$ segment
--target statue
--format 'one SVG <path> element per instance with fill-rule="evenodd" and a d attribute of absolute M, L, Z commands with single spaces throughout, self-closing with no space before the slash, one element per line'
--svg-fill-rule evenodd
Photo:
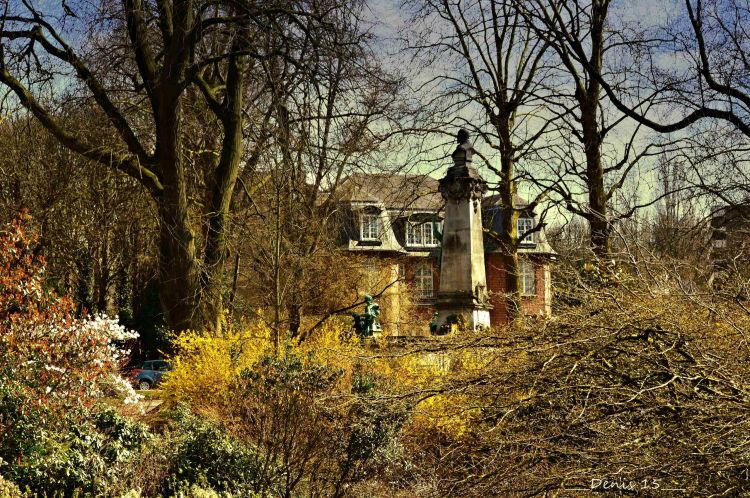
<path fill-rule="evenodd" d="M 439 314 L 437 311 L 433 313 L 431 321 L 429 323 L 429 329 L 430 333 L 434 335 L 438 332 L 438 318 Z"/>
<path fill-rule="evenodd" d="M 373 297 L 369 295 L 365 295 L 365 308 L 363 313 L 357 313 L 353 312 L 352 315 L 354 322 L 354 326 L 355 330 L 360 337 L 369 337 L 373 336 L 374 332 L 379 332 L 381 329 L 378 319 L 380 312 L 378 304 L 374 302 Z"/>
<path fill-rule="evenodd" d="M 442 260 L 442 253 L 443 233 L 440 231 L 437 217 L 437 213 L 433 213 L 431 225 L 432 225 L 432 232 L 434 239 L 438 242 L 437 257 L 437 261 L 439 265 Z"/>
<path fill-rule="evenodd" d="M 432 218 L 432 231 L 434 239 L 437 240 L 442 246 L 442 232 L 439 230 L 438 225 L 437 213 L 433 213 Z"/>

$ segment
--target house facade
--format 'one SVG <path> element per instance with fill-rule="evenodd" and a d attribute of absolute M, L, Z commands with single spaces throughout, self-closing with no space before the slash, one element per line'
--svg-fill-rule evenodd
<path fill-rule="evenodd" d="M 711 218 L 711 234 L 710 243 L 712 267 L 712 272 L 709 283 L 714 289 L 720 289 L 724 287 L 746 287 L 745 283 L 749 277 L 747 269 L 750 262 L 750 204 L 745 203 L 721 207 L 715 210 Z"/>
<path fill-rule="evenodd" d="M 424 335 L 428 333 L 427 325 L 435 309 L 435 299 L 440 288 L 440 263 L 442 222 L 444 215 L 444 201 L 438 190 L 438 180 L 428 175 L 355 174 L 345 179 L 341 186 L 338 204 L 341 217 L 341 232 L 340 245 L 347 257 L 359 258 L 363 267 L 362 292 L 376 295 L 381 307 L 381 321 L 385 333 L 392 335 Z M 527 315 L 547 316 L 551 310 L 551 291 L 550 264 L 555 255 L 542 230 L 532 232 L 538 222 L 534 211 L 521 211 L 518 223 L 518 234 L 524 234 L 519 250 L 522 291 L 522 312 Z M 508 322 L 505 297 L 508 276 L 502 250 L 492 237 L 485 234 L 484 242 L 487 289 L 489 294 L 491 326 L 498 326 Z M 501 224 L 501 211 L 498 196 L 484 196 L 482 203 L 482 220 L 485 231 L 499 231 Z M 522 208 L 525 203 L 517 197 L 516 208 Z"/>

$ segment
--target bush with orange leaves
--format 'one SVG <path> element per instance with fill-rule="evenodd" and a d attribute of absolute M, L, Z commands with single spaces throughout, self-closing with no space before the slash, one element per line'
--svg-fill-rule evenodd
<path fill-rule="evenodd" d="M 45 261 L 38 253 L 36 236 L 27 232 L 25 226 L 30 216 L 22 212 L 11 223 L 0 229 L 0 393 L 8 403 L 11 398 L 14 409 L 22 417 L 35 410 L 53 415 L 92 405 L 102 393 L 105 386 L 110 387 L 126 352 L 119 345 L 138 336 L 126 330 L 115 321 L 103 316 L 79 319 L 75 315 L 75 306 L 70 298 L 59 296 L 45 285 Z M 2 424 L 8 424 L 13 417 L 4 417 Z M 0 424 L 0 437 L 8 426 Z"/>

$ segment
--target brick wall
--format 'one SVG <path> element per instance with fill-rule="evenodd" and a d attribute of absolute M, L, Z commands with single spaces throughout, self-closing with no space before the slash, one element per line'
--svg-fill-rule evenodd
<path fill-rule="evenodd" d="M 403 265 L 404 282 L 394 286 L 379 299 L 382 313 L 381 322 L 386 333 L 406 335 L 426 335 L 428 323 L 435 309 L 432 305 L 418 301 L 413 294 L 412 285 L 416 268 L 428 261 L 433 265 L 433 291 L 436 296 L 439 289 L 439 261 L 435 258 L 422 258 L 412 257 L 392 258 L 375 256 L 381 269 L 390 269 L 386 273 L 393 279 L 398 264 Z M 507 323 L 508 319 L 504 294 L 507 290 L 507 274 L 501 254 L 495 253 L 485 254 L 486 276 L 490 300 L 493 307 L 490 313 L 491 325 L 498 326 Z M 551 302 L 549 263 L 544 257 L 531 257 L 534 262 L 536 278 L 536 296 L 523 296 L 522 305 L 524 313 L 528 315 L 549 314 Z M 397 307 L 402 308 L 395 312 L 395 299 L 399 299 L 404 293 L 408 294 L 409 305 Z M 409 316 L 399 317 L 403 313 Z"/>
<path fill-rule="evenodd" d="M 504 295 L 507 291 L 507 274 L 506 267 L 501 254 L 495 253 L 490 253 L 485 255 L 486 274 L 488 289 L 490 296 L 490 303 L 494 306 L 490 312 L 491 324 L 495 326 L 507 323 L 508 319 L 507 309 Z M 530 315 L 549 314 L 550 302 L 549 283 L 549 264 L 544 258 L 532 257 L 535 266 L 536 286 L 536 296 L 523 296 L 522 301 L 522 309 L 525 314 Z"/>

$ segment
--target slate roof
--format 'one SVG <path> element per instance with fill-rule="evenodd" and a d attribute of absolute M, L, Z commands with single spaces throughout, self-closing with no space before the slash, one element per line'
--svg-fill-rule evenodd
<path fill-rule="evenodd" d="M 495 194 L 483 197 L 482 202 L 483 207 L 496 206 L 501 204 L 501 198 L 500 194 Z M 518 195 L 514 195 L 514 203 L 516 208 L 522 208 L 528 206 L 528 201 Z"/>
<path fill-rule="evenodd" d="M 346 200 L 356 203 L 380 203 L 386 208 L 413 211 L 423 210 L 428 211 L 436 211 L 442 208 L 443 202 L 442 196 L 438 191 L 438 180 L 428 175 L 402 174 L 375 174 L 357 173 L 349 176 L 343 181 L 338 190 L 338 194 L 341 200 Z"/>

